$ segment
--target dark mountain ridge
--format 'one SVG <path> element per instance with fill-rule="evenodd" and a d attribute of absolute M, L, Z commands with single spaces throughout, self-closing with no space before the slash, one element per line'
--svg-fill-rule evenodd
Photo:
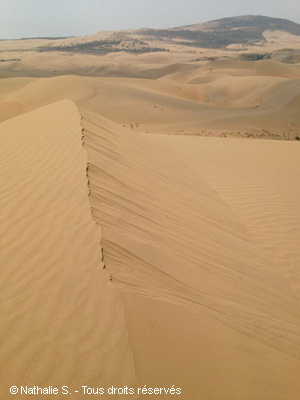
<path fill-rule="evenodd" d="M 215 32 L 226 30 L 238 29 L 242 29 L 251 31 L 255 31 L 261 33 L 267 30 L 280 30 L 296 35 L 300 35 L 300 24 L 291 21 L 286 19 L 276 18 L 266 16 L 254 15 L 246 15 L 244 16 L 229 17 L 210 21 L 203 23 L 185 26 L 180 27 L 175 29 L 192 29 Z"/>
<path fill-rule="evenodd" d="M 278 30 L 283 31 L 300 36 L 300 24 L 284 19 L 261 16 L 246 15 L 234 17 L 224 18 L 199 24 L 166 29 L 144 29 L 139 31 L 140 34 L 168 39 L 182 39 L 181 44 L 197 47 L 218 48 L 225 47 L 233 43 L 238 44 L 251 45 L 266 42 L 263 32 L 267 30 Z"/>

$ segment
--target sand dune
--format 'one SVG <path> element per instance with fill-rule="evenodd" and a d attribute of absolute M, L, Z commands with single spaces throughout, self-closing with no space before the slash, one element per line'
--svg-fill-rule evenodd
<path fill-rule="evenodd" d="M 248 134 L 265 137 L 283 137 L 292 139 L 298 135 L 300 125 L 298 109 L 299 104 L 297 98 L 299 91 L 299 73 L 297 69 L 283 67 L 281 72 L 276 62 L 273 76 L 260 72 L 258 76 L 256 72 L 266 64 L 271 68 L 268 61 L 254 63 L 244 62 L 237 63 L 235 70 L 232 62 L 217 62 L 208 64 L 204 67 L 194 67 L 182 72 L 168 74 L 155 80 L 124 78 L 115 79 L 109 78 L 90 78 L 91 83 L 97 88 L 95 97 L 79 103 L 119 123 L 139 130 L 160 133 L 184 133 L 196 134 L 227 131 L 227 134 Z M 116 115 L 114 105 L 120 110 Z M 291 71 L 289 78 L 287 70 Z M 105 97 L 105 102 L 100 100 Z"/>
<path fill-rule="evenodd" d="M 108 273 L 102 269 L 101 232 L 91 216 L 86 173 L 87 158 L 81 142 L 80 116 L 73 102 L 62 101 L 10 120 L 1 124 L 1 188 L 1 257 L 1 392 L 8 399 L 10 385 L 71 386 L 90 385 L 131 384 L 134 378 L 134 368 L 124 320 L 124 310 L 120 294 L 110 282 Z M 23 395 L 19 398 L 31 398 Z"/>
<path fill-rule="evenodd" d="M 205 64 L 185 63 L 162 65 L 120 63 L 92 67 L 102 76 L 60 76 L 48 78 L 9 78 L 0 80 L 1 125 L 1 232 L 0 236 L 2 320 L 1 341 L 1 385 L 7 394 L 10 385 L 122 386 L 179 387 L 185 400 L 298 400 L 300 391 L 300 336 L 299 209 L 300 190 L 298 180 L 300 148 L 294 139 L 300 133 L 299 106 L 299 68 L 265 60 L 258 62 L 219 61 Z M 234 137 L 250 136 L 281 140 L 238 140 Z M 154 395 L 128 396 L 128 398 L 152 399 Z"/>
<path fill-rule="evenodd" d="M 27 81 L 11 79 L 12 89 L 10 93 L 4 91 L 1 100 L 1 119 L 5 120 L 26 111 L 67 98 L 104 116 L 118 123 L 142 132 L 204 135 L 253 136 L 268 138 L 277 138 L 294 139 L 300 133 L 299 106 L 300 73 L 298 69 L 268 60 L 253 62 L 234 62 L 230 60 L 212 62 L 202 66 L 183 64 L 174 64 L 166 67 L 146 68 L 141 72 L 142 65 L 136 66 L 136 76 L 129 77 L 130 65 L 124 65 L 117 68 L 103 67 L 107 76 L 97 77 L 62 76 L 58 77 L 37 79 Z"/>
<path fill-rule="evenodd" d="M 194 138 L 190 138 L 186 141 L 179 138 L 174 138 L 180 150 L 190 162 L 214 187 L 234 212 L 246 225 L 252 242 L 266 253 L 278 267 L 280 272 L 296 293 L 300 296 L 300 279 L 299 268 L 300 254 L 297 244 L 297 238 L 300 233 L 300 222 L 297 210 L 300 194 L 300 189 L 294 177 L 294 173 L 299 167 L 299 147 L 287 142 L 277 142 L 255 141 L 238 145 L 231 140 L 224 142 L 209 140 L 205 140 L 205 146 Z M 225 178 L 230 176 L 230 180 Z"/>
<path fill-rule="evenodd" d="M 219 395 L 225 385 L 226 373 L 216 383 L 213 361 L 218 359 L 217 353 L 232 355 L 239 369 L 230 366 L 230 380 L 234 389 L 223 398 L 239 398 L 241 391 L 244 398 L 284 398 L 288 389 L 290 398 L 299 393 L 298 378 L 300 350 L 299 301 L 278 269 L 275 258 L 271 259 L 253 239 L 259 240 L 237 213 L 232 213 L 230 201 L 226 202 L 207 176 L 212 173 L 208 161 L 204 175 L 201 171 L 203 162 L 196 161 L 203 153 L 212 164 L 216 157 L 220 163 L 221 152 L 215 154 L 213 145 L 204 138 L 183 138 L 156 136 L 134 135 L 109 121 L 85 110 L 81 110 L 83 116 L 84 141 L 88 154 L 92 212 L 97 223 L 103 227 L 103 240 L 104 260 L 116 284 L 126 292 L 125 302 L 130 323 L 128 327 L 139 368 L 137 372 L 141 380 L 150 379 L 151 384 L 176 381 L 184 390 L 186 398 L 194 398 L 192 393 L 202 393 L 204 398 L 212 398 L 212 386 Z M 150 337 L 146 341 L 143 333 L 151 322 L 151 317 L 141 317 L 149 309 L 154 320 L 157 313 L 162 327 L 153 327 L 157 341 Z M 286 385 L 286 376 L 282 381 L 267 360 L 272 359 L 280 370 L 288 368 L 290 390 Z M 264 394 L 258 387 L 253 387 L 253 381 L 262 379 L 270 383 Z M 259 182 L 249 209 L 259 207 L 261 199 L 254 196 L 261 186 Z M 222 349 L 207 344 L 213 330 L 214 342 L 222 343 Z M 230 188 L 231 173 L 224 172 L 221 179 Z M 293 203 L 287 208 L 292 215 L 299 191 L 297 187 Z M 297 222 L 287 218 L 286 226 L 297 228 Z M 191 357 L 196 342 L 202 351 Z M 172 364 L 176 358 L 180 359 L 180 367 L 174 370 Z M 245 142 L 241 142 L 240 151 L 249 152 Z M 280 204 L 275 203 L 273 213 L 275 220 Z M 137 295 L 144 297 L 139 308 L 136 304 Z M 248 358 L 244 346 L 251 348 L 252 356 Z M 245 341 L 242 346 L 236 333 L 240 333 Z M 191 149 L 196 160 L 189 161 L 189 153 Z M 235 148 L 236 142 L 229 141 L 226 146 Z M 208 359 L 210 367 L 204 372 L 204 364 Z M 269 209 L 261 211 L 270 219 Z M 196 379 L 200 372 L 205 383 Z M 222 139 L 216 139 L 220 149 L 222 148 Z M 151 362 L 145 366 L 145 353 Z M 294 163 L 300 154 L 296 148 Z M 202 339 L 209 348 L 202 349 Z M 260 143 L 256 141 L 253 156 Z M 247 168 L 251 168 L 251 161 L 247 160 Z M 255 164 L 255 157 L 248 156 Z M 241 188 L 240 197 L 245 192 Z M 161 351 L 165 357 L 161 361 Z M 192 362 L 194 369 L 188 368 Z"/>
<path fill-rule="evenodd" d="M 0 114 L 0 118 L 4 120 L 25 112 L 47 105 L 60 100 L 67 99 L 78 101 L 93 97 L 95 91 L 92 85 L 83 78 L 75 76 L 65 76 L 61 77 L 54 77 L 50 79 L 45 78 L 33 80 L 29 80 L 29 83 L 23 79 L 19 78 L 8 79 L 8 84 L 12 86 L 10 93 L 5 97 L 3 103 L 1 105 L 2 113 Z"/>

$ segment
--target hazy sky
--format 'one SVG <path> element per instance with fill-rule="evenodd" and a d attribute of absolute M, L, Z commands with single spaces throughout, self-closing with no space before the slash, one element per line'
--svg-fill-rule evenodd
<path fill-rule="evenodd" d="M 0 0 L 0 38 L 16 38 L 40 36 L 62 36 L 87 35 L 106 30 L 115 30 L 146 27 L 171 27 L 202 22 L 218 18 L 249 14 L 285 18 L 300 23 L 300 0 L 295 0 Z"/>

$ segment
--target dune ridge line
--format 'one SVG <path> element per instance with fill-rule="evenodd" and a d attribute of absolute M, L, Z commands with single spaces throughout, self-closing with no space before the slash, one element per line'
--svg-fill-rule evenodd
<path fill-rule="evenodd" d="M 5 174 L 1 174 L 1 187 L 6 189 L 1 194 L 1 296 L 2 304 L 1 321 L 1 367 L 3 372 L 0 379 L 1 387 L 5 393 L 9 393 L 9 384 L 32 386 L 36 385 L 60 387 L 64 385 L 79 387 L 83 385 L 110 385 L 133 384 L 135 377 L 135 370 L 124 317 L 124 308 L 119 292 L 111 283 L 103 265 L 100 245 L 101 233 L 91 215 L 86 174 L 87 156 L 82 146 L 80 118 L 76 105 L 71 100 L 64 100 L 27 113 L 0 124 L 1 155 L 1 167 Z"/>

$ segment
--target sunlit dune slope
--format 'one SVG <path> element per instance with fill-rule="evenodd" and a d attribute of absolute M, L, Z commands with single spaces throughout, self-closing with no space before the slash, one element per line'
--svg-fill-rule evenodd
<path fill-rule="evenodd" d="M 176 64 L 153 67 L 123 65 L 103 68 L 101 77 L 61 76 L 53 78 L 16 78 L 0 80 L 1 119 L 0 130 L 1 163 L 0 228 L 1 293 L 2 305 L 0 340 L 1 384 L 7 393 L 10 385 L 88 385 L 96 387 L 114 384 L 181 388 L 183 400 L 299 400 L 300 380 L 299 245 L 299 143 L 295 141 L 243 140 L 199 137 L 194 135 L 254 136 L 291 140 L 300 135 L 300 74 L 298 68 L 265 60 L 260 62 L 219 61 L 206 64 Z"/>
<path fill-rule="evenodd" d="M 215 181 L 209 179 L 209 172 L 202 174 L 198 164 L 189 162 L 188 149 L 195 148 L 195 142 L 186 142 L 182 153 L 180 141 L 190 139 L 156 135 L 136 134 L 88 110 L 80 108 L 84 128 L 83 139 L 89 162 L 88 176 L 91 193 L 90 200 L 94 219 L 102 228 L 104 261 L 115 284 L 123 291 L 128 327 L 140 384 L 146 382 L 150 385 L 174 385 L 182 387 L 186 399 L 206 398 L 211 399 L 297 399 L 300 389 L 299 379 L 300 365 L 300 323 L 299 300 L 278 268 L 275 260 L 256 243 L 247 225 L 216 188 Z M 214 156 L 213 146 L 205 146 L 209 142 L 204 138 L 193 138 L 207 155 Z M 229 172 L 225 178 L 229 186 L 231 176 Z M 230 141 L 238 146 L 246 141 Z M 248 168 L 252 168 L 254 160 L 249 160 Z M 192 157 L 198 158 L 195 149 Z"/>
<path fill-rule="evenodd" d="M 189 165 L 197 170 L 218 192 L 247 228 L 251 242 L 263 250 L 276 266 L 284 278 L 295 292 L 300 297 L 300 251 L 297 240 L 300 236 L 300 216 L 299 212 L 300 188 L 297 176 L 300 164 L 300 146 L 296 142 L 278 141 L 253 140 L 241 143 L 233 139 L 221 141 L 214 138 L 200 139 L 193 137 L 186 138 L 180 137 L 173 137 L 170 141 L 165 137 L 165 144 L 173 142 L 178 154 L 188 160 Z"/>
<path fill-rule="evenodd" d="M 93 97 L 95 93 L 94 87 L 84 78 L 75 76 L 58 76 L 60 77 L 35 79 L 11 78 L 3 79 L 0 83 L 0 88 L 2 93 L 2 89 L 6 89 L 7 95 L 2 97 L 0 120 L 4 120 L 20 114 L 61 100 L 68 99 L 76 101 L 82 100 Z M 8 88 L 8 87 L 10 87 L 10 93 Z"/>
<path fill-rule="evenodd" d="M 124 308 L 118 291 L 109 279 L 109 275 L 103 268 L 101 246 L 101 231 L 92 218 L 88 197 L 89 193 L 86 174 L 87 156 L 82 146 L 80 116 L 74 103 L 65 100 L 25 114 L 0 124 L 1 170 L 0 223 L 1 303 L 0 357 L 1 371 L 0 382 L 1 398 L 10 399 L 9 387 L 13 385 L 67 386 L 77 388 L 86 385 L 94 386 L 132 384 L 134 379 L 134 367 L 124 319 Z M 72 393 L 75 400 L 83 397 Z M 23 399 L 33 397 L 24 395 L 17 398 Z"/>

